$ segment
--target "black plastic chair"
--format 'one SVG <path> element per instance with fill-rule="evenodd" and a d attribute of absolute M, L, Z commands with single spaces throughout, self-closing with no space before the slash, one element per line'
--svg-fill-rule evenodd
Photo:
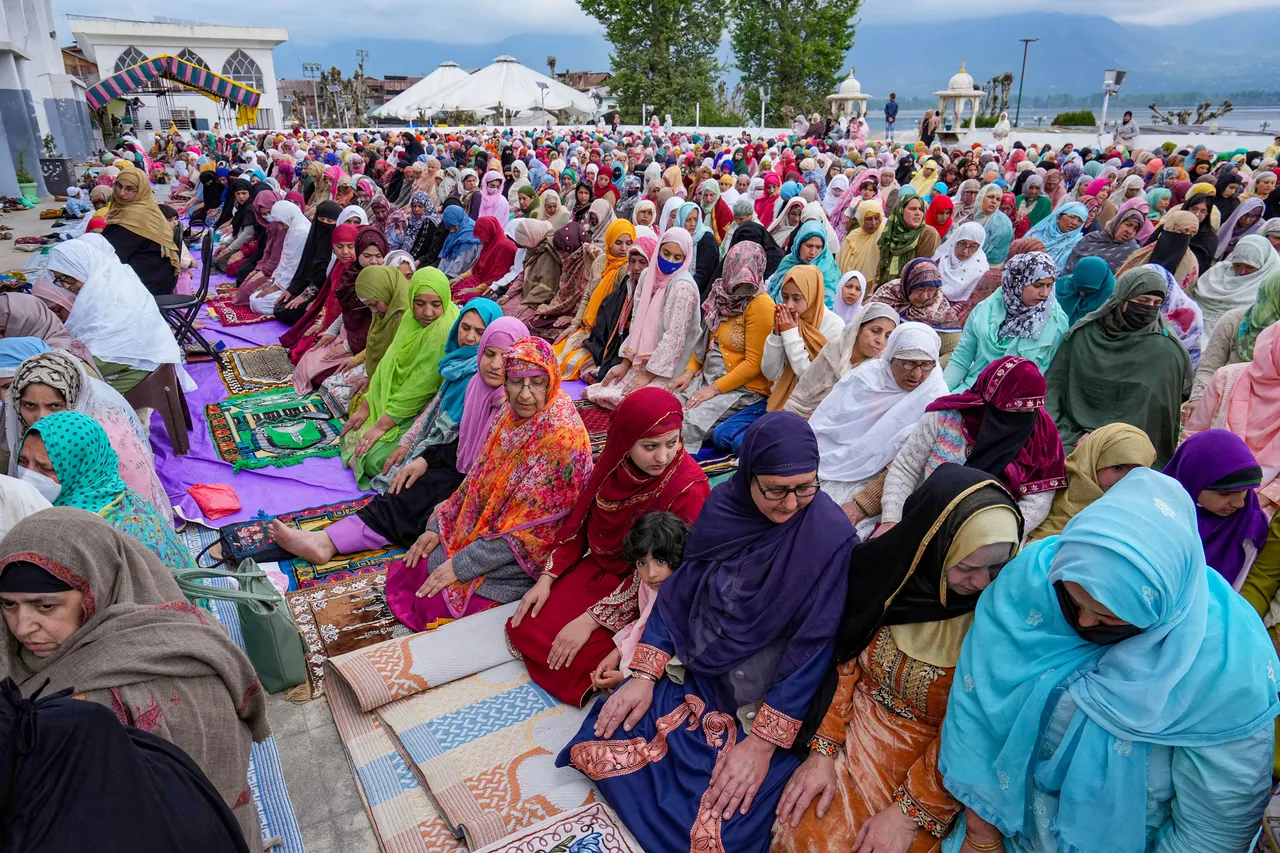
<path fill-rule="evenodd" d="M 173 329 L 179 346 L 184 348 L 189 341 L 195 343 L 222 367 L 223 355 L 206 340 L 194 326 L 204 305 L 209 290 L 212 271 L 213 239 L 213 229 L 207 229 L 203 238 L 200 252 L 201 272 L 200 285 L 196 293 L 191 295 L 174 294 L 160 295 L 154 297 L 163 316 Z"/>

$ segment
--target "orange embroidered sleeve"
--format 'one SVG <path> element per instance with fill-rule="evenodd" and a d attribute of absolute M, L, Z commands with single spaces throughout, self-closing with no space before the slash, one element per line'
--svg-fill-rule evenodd
<path fill-rule="evenodd" d="M 902 785 L 895 791 L 894 799 L 905 813 L 914 818 L 923 829 L 936 837 L 941 838 L 946 834 L 954 818 L 962 807 L 943 786 L 943 780 L 937 764 L 941 738 L 934 739 L 910 769 Z"/>
<path fill-rule="evenodd" d="M 767 704 L 763 704 L 758 711 L 750 729 L 750 733 L 783 749 L 790 749 L 801 727 L 802 721 L 782 713 Z"/>
<path fill-rule="evenodd" d="M 630 665 L 630 669 L 650 676 L 655 679 L 661 679 L 664 675 L 666 666 L 672 656 L 658 648 L 641 642 L 637 647 Z"/>
<path fill-rule="evenodd" d="M 839 681 L 832 702 L 827 711 L 815 737 L 838 747 L 844 745 L 847 722 L 851 709 L 854 689 L 861 676 L 861 669 L 856 658 L 838 666 Z"/>

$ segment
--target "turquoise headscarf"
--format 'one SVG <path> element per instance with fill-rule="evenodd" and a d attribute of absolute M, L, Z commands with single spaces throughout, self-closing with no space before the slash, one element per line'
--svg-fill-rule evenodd
<path fill-rule="evenodd" d="M 1063 850 L 1121 853 L 1146 849 L 1147 769 L 1151 745 L 1197 749 L 1247 738 L 1272 725 L 1280 710 L 1276 679 L 1280 662 L 1258 615 L 1205 560 L 1192 499 L 1176 481 L 1148 468 L 1136 469 L 1070 521 L 1061 535 L 1034 543 L 1009 563 L 980 599 L 960 657 L 942 731 L 939 765 L 946 789 L 1007 836 L 1021 839 L 1029 850 L 1034 833 L 1032 804 L 1038 796 L 1056 797 L 1059 806 L 1053 831 Z M 1075 581 L 1120 618 L 1143 631 L 1110 646 L 1085 641 L 1064 617 L 1053 586 L 1056 581 Z M 1078 706 L 1056 751 L 1047 758 L 1039 751 L 1044 728 L 1064 690 Z"/>
<path fill-rule="evenodd" d="M 478 359 L 477 346 L 460 346 L 458 340 L 458 328 L 464 315 L 471 311 L 477 312 L 486 327 L 503 315 L 503 308 L 492 300 L 480 297 L 471 299 L 463 306 L 450 331 L 444 354 L 439 363 L 439 371 L 444 383 L 437 393 L 441 399 L 441 415 L 447 415 L 453 425 L 461 422 L 466 389 L 471 378 L 478 371 Z"/>
<path fill-rule="evenodd" d="M 1088 219 L 1088 211 L 1084 204 L 1064 199 L 1062 203 L 1028 232 L 1025 237 L 1035 237 L 1045 245 L 1045 251 L 1053 258 L 1059 274 L 1064 270 L 1073 248 L 1083 237 L 1083 223 Z M 1064 214 L 1069 214 L 1079 217 L 1082 225 L 1069 232 L 1062 232 L 1058 226 L 1058 218 Z"/>
<path fill-rule="evenodd" d="M 793 233 L 791 250 L 783 258 L 773 276 L 768 280 L 767 291 L 776 303 L 780 301 L 780 292 L 787 273 L 791 268 L 803 263 L 799 257 L 800 246 L 809 238 L 817 236 L 823 240 L 823 251 L 808 264 L 818 267 L 822 273 L 824 282 L 824 306 L 832 310 L 842 274 L 829 246 L 829 235 L 824 221 L 811 220 L 802 223 Z"/>
<path fill-rule="evenodd" d="M 710 229 L 705 223 L 701 206 L 695 202 L 686 202 L 677 209 L 675 225 L 683 228 L 688 216 L 697 213 L 697 225 L 695 231 L 692 235 L 692 242 L 696 253 L 698 243 L 705 234 L 710 233 Z"/>
<path fill-rule="evenodd" d="M 1163 212 L 1157 210 L 1157 204 L 1164 198 L 1172 196 L 1171 190 L 1163 187 L 1157 187 L 1148 191 L 1145 196 L 1147 202 L 1149 206 L 1148 219 L 1152 221 L 1157 221 L 1167 213 L 1167 210 Z"/>
<path fill-rule="evenodd" d="M 998 209 L 984 218 L 980 208 L 985 194 L 992 192 L 999 197 L 1003 194 L 1001 190 L 983 188 L 976 201 L 978 212 L 974 220 L 983 225 L 985 236 L 982 248 L 988 262 L 994 266 L 1005 262 L 1014 236 L 1014 227 L 1008 216 Z M 997 184 L 989 184 L 988 187 L 997 187 Z"/>
<path fill-rule="evenodd" d="M 53 505 L 72 507 L 98 513 L 126 490 L 127 485 L 118 472 L 118 457 L 102 427 L 85 414 L 72 411 L 60 411 L 47 415 L 28 428 L 23 438 L 35 432 L 41 437 L 61 486 Z"/>
<path fill-rule="evenodd" d="M 11 377 L 15 375 L 17 369 L 26 359 L 38 354 L 50 351 L 48 344 L 42 339 L 38 337 L 6 337 L 0 339 L 0 377 Z"/>
<path fill-rule="evenodd" d="M 1072 325 L 1085 316 L 1101 307 L 1109 298 L 1115 287 L 1116 279 L 1109 265 L 1101 257 L 1089 256 L 1079 260 L 1071 274 L 1059 278 L 1055 285 L 1055 292 L 1058 300 Z"/>

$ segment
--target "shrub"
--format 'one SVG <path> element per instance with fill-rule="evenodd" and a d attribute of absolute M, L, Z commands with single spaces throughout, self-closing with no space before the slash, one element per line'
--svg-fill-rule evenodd
<path fill-rule="evenodd" d="M 976 120 L 976 128 L 993 128 L 999 120 L 999 116 L 979 116 Z"/>
<path fill-rule="evenodd" d="M 1080 127 L 1096 127 L 1097 123 L 1096 117 L 1091 110 L 1082 110 L 1080 111 L 1065 112 L 1057 115 L 1052 121 L 1052 125 L 1057 126 Z"/>
<path fill-rule="evenodd" d="M 25 151 L 18 151 L 18 161 L 16 166 L 15 175 L 19 183 L 34 183 L 35 179 L 30 174 L 27 170 L 25 160 Z"/>

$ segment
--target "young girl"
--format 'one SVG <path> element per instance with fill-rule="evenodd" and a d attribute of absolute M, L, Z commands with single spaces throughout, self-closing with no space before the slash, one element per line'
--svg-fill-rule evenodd
<path fill-rule="evenodd" d="M 639 517 L 623 541 L 623 560 L 634 563 L 640 581 L 638 594 L 640 611 L 638 620 L 617 632 L 614 639 L 617 649 L 603 659 L 592 674 L 592 684 L 598 690 L 612 689 L 621 684 L 631 673 L 629 666 L 657 597 L 658 588 L 680 565 L 685 541 L 689 528 L 679 516 L 666 511 L 653 511 Z"/>

